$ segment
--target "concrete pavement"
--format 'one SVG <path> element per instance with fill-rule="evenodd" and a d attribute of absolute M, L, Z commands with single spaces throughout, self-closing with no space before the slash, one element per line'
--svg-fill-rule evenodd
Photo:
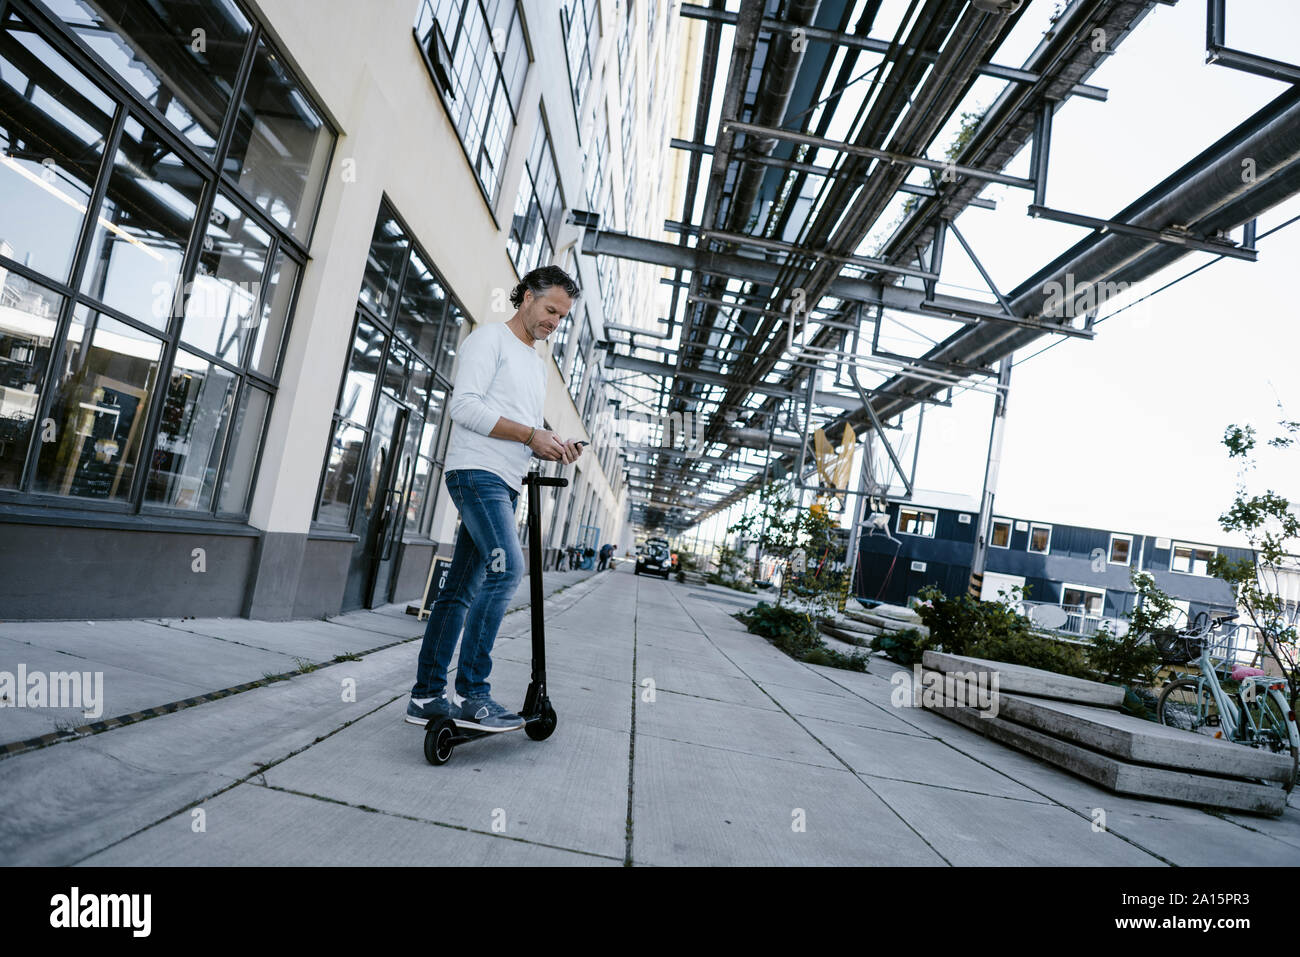
<path fill-rule="evenodd" d="M 1274 820 L 1121 797 L 920 709 L 893 707 L 889 677 L 898 668 L 876 657 L 865 675 L 798 663 L 744 630 L 730 613 L 760 597 L 634 576 L 626 565 L 612 573 L 589 577 L 547 600 L 548 678 L 559 727 L 545 743 L 514 733 L 460 747 L 446 766 L 432 767 L 423 759 L 422 730 L 401 721 L 419 642 L 407 641 L 242 693 L 88 737 L 0 759 L 0 864 L 166 864 L 957 865 L 1300 864 L 1300 809 Z M 493 693 L 508 706 L 521 702 L 529 674 L 528 612 L 509 615 L 494 652 Z M 248 623 L 247 645 L 277 653 L 314 651 L 318 623 Z M 413 623 L 395 607 L 350 615 L 345 626 L 394 640 Z M 177 670 L 164 680 L 200 684 L 197 674 Z M 166 639 L 136 622 L 143 643 Z"/>

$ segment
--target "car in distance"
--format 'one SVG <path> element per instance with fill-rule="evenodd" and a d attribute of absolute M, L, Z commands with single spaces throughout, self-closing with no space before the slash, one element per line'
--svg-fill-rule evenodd
<path fill-rule="evenodd" d="M 659 575 L 667 581 L 671 570 L 671 555 L 668 540 L 661 538 L 651 538 L 646 540 L 645 544 L 638 554 L 634 574 L 639 575 L 644 573 Z"/>

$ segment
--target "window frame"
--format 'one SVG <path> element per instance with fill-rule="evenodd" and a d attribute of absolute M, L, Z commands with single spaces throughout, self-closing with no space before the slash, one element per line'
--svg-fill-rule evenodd
<path fill-rule="evenodd" d="M 1100 619 L 1105 617 L 1105 600 L 1107 590 L 1103 587 L 1076 584 L 1071 582 L 1061 582 L 1061 596 L 1058 604 L 1063 609 L 1078 607 L 1083 609 L 1080 617 Z M 1101 601 L 1101 609 L 1094 615 L 1087 611 L 1087 602 L 1079 606 L 1067 605 L 1065 601 L 1066 592 L 1071 589 L 1080 592 L 1087 596 L 1099 596 Z"/>
<path fill-rule="evenodd" d="M 467 9 L 473 4 L 491 36 L 492 24 L 481 0 L 454 0 L 460 4 L 453 37 L 448 38 L 436 16 L 432 0 L 421 0 L 412 29 L 412 37 L 431 84 L 442 107 L 493 223 L 500 229 L 496 209 L 503 184 L 502 175 L 508 161 L 518 123 L 518 111 L 522 104 L 515 104 L 506 78 L 503 56 L 508 50 L 509 36 L 516 21 L 523 41 L 522 54 L 526 61 L 521 90 L 535 62 L 531 39 L 523 4 L 520 0 L 500 0 L 511 5 L 513 13 L 506 30 L 507 50 L 499 51 L 489 42 L 495 73 L 483 123 L 476 124 L 479 137 L 478 151 L 481 156 L 491 123 L 492 107 L 498 92 L 502 91 L 509 114 L 509 125 L 505 131 L 494 190 L 488 189 L 479 173 L 478 158 L 471 155 L 439 77 L 439 70 L 428 53 L 426 39 L 421 37 L 419 29 L 424 10 L 428 9 L 433 23 L 438 26 L 452 60 L 448 70 L 453 70 L 457 44 L 463 29 Z M 449 73 L 448 79 L 454 89 L 457 75 Z"/>
<path fill-rule="evenodd" d="M 1108 564 L 1120 565 L 1124 567 L 1132 567 L 1133 548 L 1134 536 L 1130 534 L 1115 533 L 1111 533 L 1108 551 Z M 1127 560 L 1121 562 L 1114 558 L 1114 553 L 1115 543 L 1120 540 L 1127 541 L 1128 549 L 1128 555 Z"/>
<path fill-rule="evenodd" d="M 1010 549 L 1014 526 L 1013 520 L 994 517 L 990 523 L 989 542 L 989 547 L 993 548 Z M 1006 543 L 1000 545 L 995 542 L 995 534 L 998 526 L 1005 526 L 1007 530 Z"/>
<path fill-rule="evenodd" d="M 1026 546 L 1027 553 L 1038 554 L 1050 554 L 1051 542 L 1053 530 L 1053 525 L 1042 523 L 1030 522 Z M 1034 533 L 1036 529 L 1046 529 L 1048 534 L 1047 545 L 1041 550 L 1033 548 Z"/>
<path fill-rule="evenodd" d="M 63 278 L 50 277 L 15 260 L 5 259 L 1 267 L 62 297 L 34 419 L 37 424 L 48 418 L 76 309 L 83 307 L 160 340 L 162 349 L 143 425 L 139 455 L 126 500 L 105 500 L 33 490 L 39 464 L 38 428 L 32 428 L 17 488 L 0 489 L 0 511 L 11 506 L 49 508 L 64 514 L 105 514 L 174 521 L 208 527 L 247 522 L 266 446 L 265 435 L 279 390 L 283 359 L 292 335 L 310 245 L 322 206 L 327 177 L 319 183 L 309 212 L 304 206 L 305 236 L 300 240 L 289 227 L 278 224 L 224 169 L 260 46 L 278 59 L 331 138 L 323 169 L 330 169 L 338 144 L 338 129 L 301 79 L 301 71 L 287 58 L 260 18 L 236 0 L 232 2 L 250 25 L 211 156 L 189 141 L 155 106 L 120 75 L 72 29 L 29 0 L 0 0 L 0 19 L 12 12 L 111 102 L 112 114 L 69 268 Z M 161 328 L 118 309 L 81 290 L 95 236 L 98 215 L 108 193 L 129 123 L 138 126 L 200 178 L 199 193 L 177 276 L 177 293 Z M 232 362 L 182 340 L 188 301 L 203 250 L 202 244 L 218 195 L 223 193 L 241 214 L 270 237 L 255 312 L 260 316 L 267 302 L 268 279 L 281 254 L 296 268 L 270 376 L 257 370 L 247 354 Z M 182 349 L 232 374 L 237 384 L 229 404 L 210 506 L 200 511 L 146 500 L 168 382 L 176 370 L 176 353 Z M 234 425 L 240 405 L 249 387 L 267 394 L 268 403 L 240 510 L 221 509 L 221 500 L 237 436 Z"/>
<path fill-rule="evenodd" d="M 938 509 L 927 509 L 919 507 L 900 507 L 896 523 L 896 533 L 905 534 L 917 537 L 935 538 L 937 533 Z M 931 529 L 930 533 L 906 531 L 903 527 L 903 516 L 908 513 L 918 515 L 928 514 L 932 516 L 930 520 Z"/>
<path fill-rule="evenodd" d="M 400 214 L 389 196 L 383 193 L 375 215 L 376 224 L 386 215 L 392 218 L 406 238 L 405 252 L 395 288 L 393 305 L 386 320 L 361 299 L 359 286 L 350 337 L 331 414 L 331 422 L 313 503 L 311 529 L 334 534 L 350 534 L 356 519 L 356 496 L 349 502 L 347 520 L 342 526 L 319 521 L 319 511 L 332 448 L 333 437 L 340 422 L 351 422 L 367 434 L 359 454 L 359 461 L 366 461 L 373 437 L 375 413 L 383 387 L 382 379 L 395 341 L 411 355 L 430 368 L 430 392 L 438 390 L 445 393 L 432 454 L 424 457 L 416 443 L 416 458 L 429 461 L 431 480 L 412 532 L 406 528 L 406 518 L 402 519 L 402 540 L 432 541 L 431 521 L 440 497 L 434 475 L 441 481 L 450 429 L 449 405 L 454 389 L 454 374 L 443 375 L 438 371 L 437 355 L 430 357 L 419 352 L 398 332 L 397 315 L 410 271 L 411 257 L 418 256 L 434 275 L 445 294 L 434 351 L 440 353 L 445 337 L 461 328 L 452 324 L 450 318 L 454 308 L 468 320 L 469 314 L 463 303 Z M 338 410 L 350 367 L 358 324 L 363 317 L 385 335 L 385 345 L 378 362 L 379 370 L 364 421 L 340 415 Z M 429 421 L 430 400 L 427 396 L 422 409 L 414 409 L 405 397 L 388 395 L 408 410 L 407 430 L 418 419 L 421 430 Z"/>
<path fill-rule="evenodd" d="M 1218 555 L 1218 547 L 1210 546 L 1185 541 L 1171 540 L 1170 550 L 1169 571 L 1172 573 L 1204 578 L 1213 577 L 1210 573 L 1208 567 L 1208 562 Z M 1180 546 L 1188 549 L 1192 553 L 1189 562 L 1188 570 L 1181 570 L 1174 567 L 1177 553 Z M 1207 568 L 1205 572 L 1199 572 L 1195 570 L 1197 552 L 1208 552 L 1211 558 L 1207 560 Z"/>

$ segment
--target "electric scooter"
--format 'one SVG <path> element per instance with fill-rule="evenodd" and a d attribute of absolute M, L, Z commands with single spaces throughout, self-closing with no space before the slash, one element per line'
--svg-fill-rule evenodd
<path fill-rule="evenodd" d="M 530 739 L 540 741 L 547 739 L 555 730 L 557 717 L 546 693 L 543 594 L 540 518 L 540 486 L 566 487 L 569 483 L 566 478 L 542 476 L 534 472 L 525 476 L 524 483 L 528 488 L 528 510 L 532 643 L 532 676 L 520 714 L 525 720 L 523 728 Z M 428 762 L 435 765 L 445 764 L 450 758 L 455 747 L 481 738 L 510 732 L 499 732 L 462 728 L 451 717 L 440 717 L 427 722 L 423 751 Z"/>

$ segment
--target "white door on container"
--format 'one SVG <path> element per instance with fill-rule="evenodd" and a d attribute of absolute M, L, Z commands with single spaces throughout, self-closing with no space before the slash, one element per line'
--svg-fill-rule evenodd
<path fill-rule="evenodd" d="M 999 600 L 999 591 L 1006 591 L 1009 595 L 1013 586 L 1023 587 L 1025 583 L 1025 577 L 985 571 L 983 578 L 980 599 L 984 601 L 994 601 Z"/>

